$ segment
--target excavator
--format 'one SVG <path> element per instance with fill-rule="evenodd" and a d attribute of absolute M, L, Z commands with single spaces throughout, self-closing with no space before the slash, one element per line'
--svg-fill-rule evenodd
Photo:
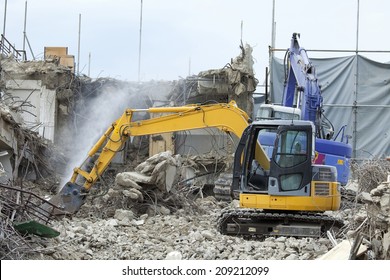
<path fill-rule="evenodd" d="M 225 132 L 234 134 L 240 139 L 234 158 L 232 183 L 229 187 L 229 193 L 240 201 L 240 208 L 223 212 L 218 221 L 218 229 L 223 234 L 246 235 L 279 235 L 302 236 L 319 236 L 332 227 L 340 227 L 342 222 L 323 214 L 324 211 L 338 210 L 340 206 L 340 184 L 336 181 L 337 171 L 335 167 L 314 164 L 315 150 L 315 127 L 312 122 L 300 120 L 262 120 L 253 122 L 244 111 L 238 108 L 235 101 L 228 103 L 221 103 L 200 105 L 196 104 L 177 107 L 154 107 L 147 109 L 127 109 L 104 133 L 88 153 L 87 157 L 80 167 L 75 167 L 70 180 L 48 201 L 62 210 L 60 214 L 74 214 L 82 207 L 92 187 L 107 168 L 117 152 L 121 151 L 130 136 L 148 135 L 213 127 Z M 162 113 L 166 115 L 143 120 L 133 121 L 133 116 L 139 112 Z M 270 139 L 269 135 L 274 135 L 272 155 L 268 156 L 261 143 L 263 139 Z"/>
<path fill-rule="evenodd" d="M 348 137 L 344 137 L 344 132 L 346 125 L 342 127 L 336 135 L 334 132 L 334 127 L 324 114 L 322 93 L 317 76 L 316 70 L 309 58 L 305 49 L 300 46 L 300 33 L 293 33 L 290 46 L 286 52 L 284 66 L 285 77 L 282 101 L 281 105 L 273 104 L 262 104 L 257 114 L 257 119 L 293 119 L 308 120 L 314 123 L 316 136 L 316 163 L 335 166 L 338 172 L 337 180 L 342 185 L 348 184 L 350 170 L 349 163 L 352 153 L 352 147 L 348 143 Z M 340 141 L 337 140 L 339 135 L 341 135 Z"/>

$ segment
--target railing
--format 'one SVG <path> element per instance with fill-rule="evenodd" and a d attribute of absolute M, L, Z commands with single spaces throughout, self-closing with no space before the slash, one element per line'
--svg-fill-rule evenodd
<path fill-rule="evenodd" d="M 6 217 L 12 221 L 17 222 L 22 222 L 30 220 L 36 220 L 44 224 L 49 224 L 54 217 L 54 213 L 62 212 L 62 210 L 55 205 L 29 191 L 17 188 L 2 184 L 0 184 L 0 206 L 1 211 L 0 215 L 3 217 Z"/>
<path fill-rule="evenodd" d="M 11 56 L 15 59 L 17 60 L 21 60 L 25 61 L 27 59 L 26 54 L 27 53 L 23 50 L 18 50 L 5 38 L 3 34 L 1 34 L 0 47 L 0 54 L 7 56 Z"/>

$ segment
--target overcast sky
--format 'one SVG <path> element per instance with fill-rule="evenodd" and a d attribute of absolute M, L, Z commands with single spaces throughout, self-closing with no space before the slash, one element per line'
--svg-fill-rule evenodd
<path fill-rule="evenodd" d="M 143 0 L 142 52 L 141 57 L 141 80 L 173 80 L 208 69 L 221 68 L 240 52 L 241 25 L 243 21 L 242 41 L 254 47 L 255 69 L 257 78 L 263 83 L 265 68 L 268 64 L 268 47 L 271 43 L 272 17 L 272 0 Z M 81 41 L 80 72 L 88 74 L 88 58 L 91 53 L 91 77 L 109 77 L 137 82 L 138 76 L 138 60 L 141 0 L 27 0 L 27 36 L 36 58 L 43 58 L 44 46 L 67 46 L 70 54 L 75 55 L 77 63 L 79 19 L 81 13 Z M 301 45 L 307 49 L 355 49 L 357 28 L 357 0 L 275 0 L 276 48 L 288 48 L 293 31 L 301 34 Z M 390 1 L 382 0 L 360 0 L 359 50 L 390 50 Z M 25 6 L 25 0 L 8 0 L 5 30 L 6 38 L 14 44 L 17 49 L 22 49 Z M 390 54 L 361 54 L 382 62 L 390 61 Z M 3 28 L 5 0 L 0 0 L 1 25 Z M 336 54 L 309 53 L 310 57 L 334 56 Z M 276 56 L 283 57 L 284 53 L 280 52 Z M 28 50 L 28 58 L 33 58 Z"/>

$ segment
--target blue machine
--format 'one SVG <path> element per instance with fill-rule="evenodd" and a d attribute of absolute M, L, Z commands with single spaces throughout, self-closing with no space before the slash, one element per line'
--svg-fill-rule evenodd
<path fill-rule="evenodd" d="M 257 115 L 261 118 L 275 118 L 279 115 L 278 112 L 285 108 L 295 108 L 294 114 L 300 114 L 300 120 L 308 120 L 314 123 L 316 130 L 316 152 L 315 163 L 335 166 L 338 173 L 338 181 L 342 185 L 347 184 L 349 177 L 350 169 L 349 164 L 352 153 L 352 147 L 347 142 L 337 141 L 334 136 L 334 128 L 330 121 L 323 115 L 323 99 L 321 93 L 321 88 L 318 81 L 315 68 L 308 57 L 305 49 L 301 48 L 299 44 L 299 34 L 294 32 L 291 41 L 291 45 L 286 54 L 285 59 L 285 71 L 286 75 L 282 102 L 281 106 L 265 104 L 259 111 Z M 270 138 L 266 139 L 259 139 L 263 146 L 270 148 Z M 283 119 L 289 119 L 288 113 L 283 112 Z M 290 114 L 292 119 L 296 119 L 296 115 Z"/>

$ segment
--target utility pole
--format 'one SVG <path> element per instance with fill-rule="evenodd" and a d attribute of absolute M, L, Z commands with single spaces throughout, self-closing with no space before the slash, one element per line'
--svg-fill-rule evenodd
<path fill-rule="evenodd" d="M 88 67 L 88 77 L 90 77 L 90 72 L 91 58 L 91 52 L 89 52 Z"/>
<path fill-rule="evenodd" d="M 79 24 L 78 39 L 78 54 L 77 69 L 77 75 L 81 74 L 79 73 L 80 61 L 80 46 L 81 30 L 81 14 L 79 14 Z"/>
<path fill-rule="evenodd" d="M 5 33 L 6 27 L 6 22 L 7 6 L 7 0 L 5 0 L 4 15 L 3 31 L 1 41 L 0 53 L 2 53 L 3 50 L 2 49 L 4 46 Z"/>
<path fill-rule="evenodd" d="M 266 71 L 266 75 L 265 79 L 271 78 L 270 79 L 270 88 L 272 88 L 272 81 L 271 77 L 272 67 L 272 62 L 274 57 L 275 39 L 276 28 L 275 15 L 275 0 L 273 0 L 272 9 L 272 17 L 271 40 L 271 44 L 269 48 L 269 66 L 267 70 Z M 265 98 L 266 98 L 265 102 L 266 104 L 270 103 L 271 99 L 269 92 L 271 93 L 271 90 L 268 89 L 268 81 L 266 81 L 266 85 L 267 85 L 265 90 L 266 94 Z"/>
<path fill-rule="evenodd" d="M 273 0 L 272 17 L 272 26 L 271 43 L 271 47 L 274 48 L 275 48 L 275 34 L 276 30 L 274 29 L 276 29 L 275 16 L 275 0 Z"/>
<path fill-rule="evenodd" d="M 358 54 L 359 46 L 359 19 L 360 9 L 360 5 L 359 0 L 357 0 L 357 20 L 356 37 L 356 54 Z"/>
<path fill-rule="evenodd" d="M 26 36 L 26 30 L 27 14 L 27 0 L 25 3 L 25 11 L 24 24 L 23 39 L 23 50 L 25 53 L 25 48 L 26 38 L 27 34 Z"/>
<path fill-rule="evenodd" d="M 359 20 L 360 8 L 360 4 L 359 0 L 357 0 L 357 13 L 356 34 L 356 48 L 355 50 L 356 54 L 355 58 L 356 62 L 355 83 L 354 101 L 353 112 L 353 140 L 352 144 L 353 152 L 353 157 L 356 158 L 357 156 L 357 136 L 358 110 L 358 102 L 359 80 L 359 65 L 358 61 L 359 45 Z"/>
<path fill-rule="evenodd" d="M 141 0 L 140 17 L 140 23 L 139 40 L 139 50 L 138 67 L 138 83 L 140 82 L 141 60 L 141 55 L 142 37 L 142 24 L 143 6 L 143 0 Z"/>
<path fill-rule="evenodd" d="M 5 0 L 4 16 L 3 31 L 3 33 L 2 33 L 5 38 L 6 25 L 6 21 L 7 9 L 7 0 Z"/>

